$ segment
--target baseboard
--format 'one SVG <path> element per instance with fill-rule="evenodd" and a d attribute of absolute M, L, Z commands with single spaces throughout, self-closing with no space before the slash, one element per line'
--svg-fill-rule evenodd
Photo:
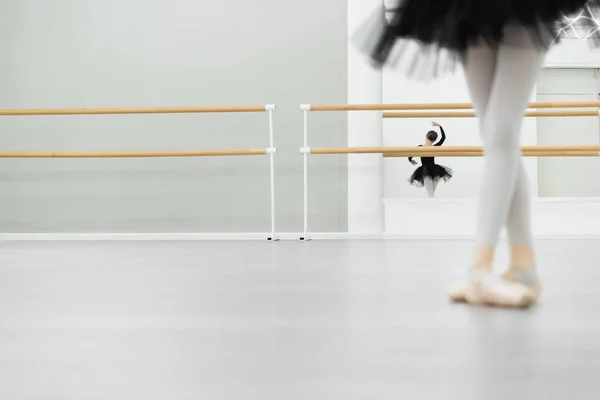
<path fill-rule="evenodd" d="M 473 240 L 473 234 L 434 234 L 436 233 L 428 234 L 413 235 L 400 233 L 396 234 L 392 233 L 388 233 L 381 236 L 383 240 L 414 240 L 418 241 L 423 240 L 450 240 L 448 241 L 457 240 Z M 547 240 L 600 240 L 600 233 L 586 233 L 582 234 L 540 234 L 534 235 L 534 240 L 538 241 Z M 501 241 L 509 240 L 505 235 L 500 238 Z"/>
<path fill-rule="evenodd" d="M 265 233 L 20 233 L 16 234 L 4 233 L 0 235 L 0 241 L 266 241 L 270 240 L 270 235 Z M 373 233 L 365 233 L 331 232 L 329 233 L 309 233 L 306 237 L 310 240 L 413 240 L 417 241 L 424 240 L 471 240 L 473 236 L 464 234 L 417 234 L 389 233 L 385 234 Z M 554 234 L 536 235 L 535 240 L 600 240 L 600 234 L 594 233 L 585 233 L 583 234 Z M 283 233 L 275 235 L 274 239 L 284 241 L 297 241 L 304 235 L 301 233 Z M 500 240 L 506 240 L 505 235 Z"/>
<path fill-rule="evenodd" d="M 304 236 L 301 232 L 296 233 L 276 233 L 274 239 L 270 233 L 0 233 L 0 241 L 227 241 L 256 240 L 260 241 L 277 240 L 295 241 Z M 371 240 L 382 239 L 383 234 L 375 233 L 368 233 L 362 234 L 343 232 L 326 232 L 324 233 L 309 233 L 306 237 L 312 240 Z"/>

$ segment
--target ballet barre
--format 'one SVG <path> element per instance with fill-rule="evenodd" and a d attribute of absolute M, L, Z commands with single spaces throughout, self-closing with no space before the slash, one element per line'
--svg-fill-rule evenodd
<path fill-rule="evenodd" d="M 273 114 L 276 107 L 270 104 L 257 106 L 203 106 L 181 107 L 140 107 L 118 108 L 59 108 L 37 109 L 0 109 L 0 116 L 52 116 L 85 115 L 165 114 L 228 113 L 259 113 L 266 112 L 268 116 L 268 123 L 269 143 L 267 148 L 241 149 L 204 150 L 141 151 L 82 151 L 70 152 L 54 151 L 0 152 L 0 158 L 64 158 L 152 158 L 185 157 L 251 156 L 262 155 L 268 155 L 270 160 L 270 207 L 271 227 L 267 240 L 272 241 L 277 240 L 275 234 L 275 157 L 277 150 L 274 144 L 274 133 Z"/>
<path fill-rule="evenodd" d="M 443 156 L 448 157 L 453 156 L 453 154 L 464 154 L 479 153 L 483 154 L 483 148 L 480 146 L 425 146 L 421 147 L 359 147 L 337 148 L 309 148 L 300 150 L 302 153 L 307 152 L 311 154 L 325 155 L 340 154 L 401 154 L 414 157 L 439 157 Z M 597 157 L 600 152 L 600 145 L 575 145 L 571 146 L 523 146 L 521 151 L 528 152 L 594 152 Z"/>
<path fill-rule="evenodd" d="M 319 112 L 344 111 L 384 111 L 401 110 L 405 111 L 426 110 L 467 110 L 474 109 L 470 103 L 434 103 L 430 104 L 423 103 L 419 104 L 356 104 L 350 105 L 346 104 L 334 105 L 316 105 L 306 104 L 301 106 L 303 110 Z M 578 102 L 535 102 L 529 103 L 528 108 L 600 108 L 600 101 L 582 101 Z"/>
<path fill-rule="evenodd" d="M 600 151 L 546 151 L 522 150 L 522 157 L 600 157 Z M 427 152 L 414 156 L 412 152 L 388 152 L 382 153 L 385 158 L 403 157 L 401 158 L 410 157 L 482 157 L 485 153 L 482 151 L 474 151 L 472 152 L 453 152 L 427 153 Z"/>
<path fill-rule="evenodd" d="M 225 150 L 171 151 L 132 151 L 126 152 L 122 151 L 106 152 L 87 152 L 83 151 L 79 152 L 0 152 L 0 158 L 158 158 L 181 157 L 204 157 L 227 156 L 245 156 L 270 154 L 276 150 L 272 149 L 264 149 L 237 149 Z"/>
<path fill-rule="evenodd" d="M 266 106 L 211 106 L 189 107 L 148 107 L 126 108 L 70 108 L 48 109 L 6 109 L 0 110 L 0 116 L 31 116 L 54 115 L 111 115 L 134 114 L 175 114 L 198 113 L 246 113 L 271 111 L 275 109 L 271 104 Z"/>
<path fill-rule="evenodd" d="M 383 112 L 383 119 L 413 118 L 463 118 L 476 117 L 475 112 L 441 112 Z M 596 110 L 579 110 L 575 111 L 527 111 L 524 117 L 598 117 L 600 113 Z"/>
<path fill-rule="evenodd" d="M 308 142 L 308 112 L 346 112 L 363 111 L 380 112 L 384 119 L 417 118 L 472 118 L 476 116 L 471 103 L 434 103 L 428 104 L 422 103 L 406 104 L 301 104 L 300 109 L 303 114 L 303 146 L 299 149 L 303 157 L 304 215 L 303 233 L 299 240 L 304 241 L 308 240 L 308 155 L 347 154 L 381 154 L 384 158 L 403 157 L 480 157 L 484 155 L 482 148 L 474 146 L 462 147 L 432 147 L 427 149 L 415 147 L 370 147 L 326 148 L 310 148 Z M 530 102 L 525 117 L 600 117 L 600 101 L 579 101 L 577 102 Z M 600 157 L 600 146 L 526 146 L 521 149 L 524 157 Z"/>

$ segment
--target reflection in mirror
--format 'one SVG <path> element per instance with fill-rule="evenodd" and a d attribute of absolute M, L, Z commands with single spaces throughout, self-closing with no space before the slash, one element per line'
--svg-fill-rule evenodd
<path fill-rule="evenodd" d="M 537 171 L 538 193 L 540 197 L 565 197 L 569 198 L 586 197 L 600 197 L 600 157 L 540 157 L 537 161 Z M 597 95 L 600 91 L 599 77 L 597 69 L 574 68 L 570 69 L 545 69 L 540 75 L 537 87 L 537 101 L 565 102 L 580 101 L 598 101 Z M 537 136 L 539 145 L 600 145 L 600 122 L 598 117 L 550 117 L 552 118 L 537 118 Z M 535 171 L 530 171 L 530 178 L 534 175 Z"/>

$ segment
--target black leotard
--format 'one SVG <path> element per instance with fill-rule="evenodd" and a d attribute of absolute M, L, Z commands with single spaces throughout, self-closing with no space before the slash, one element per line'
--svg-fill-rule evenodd
<path fill-rule="evenodd" d="M 435 158 L 433 157 L 421 157 L 421 164 L 424 165 L 430 165 L 435 164 Z M 443 127 L 440 126 L 441 135 L 441 139 L 436 143 L 432 146 L 443 146 L 441 145 L 445 142 L 446 136 Z M 413 157 L 408 157 L 409 162 L 412 162 Z M 419 147 L 423 147 L 423 145 L 419 145 Z"/>

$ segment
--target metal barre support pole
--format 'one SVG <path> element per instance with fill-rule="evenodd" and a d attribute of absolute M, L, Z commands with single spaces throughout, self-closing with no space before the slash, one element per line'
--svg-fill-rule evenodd
<path fill-rule="evenodd" d="M 269 154 L 270 168 L 270 203 L 271 225 L 271 233 L 267 240 L 272 241 L 276 241 L 278 240 L 275 235 L 276 218 L 275 211 L 275 155 L 277 150 L 274 144 L 274 132 L 273 113 L 275 109 L 275 105 L 267 105 L 266 108 L 268 112 L 269 132 L 269 147 L 266 152 Z"/>
<path fill-rule="evenodd" d="M 303 113 L 303 149 L 300 150 L 303 154 L 303 226 L 303 233 L 299 240 L 302 241 L 308 241 L 310 240 L 307 235 L 308 227 L 308 155 L 310 151 L 308 147 L 308 113 L 311 109 L 310 105 L 305 104 L 300 106 Z"/>

